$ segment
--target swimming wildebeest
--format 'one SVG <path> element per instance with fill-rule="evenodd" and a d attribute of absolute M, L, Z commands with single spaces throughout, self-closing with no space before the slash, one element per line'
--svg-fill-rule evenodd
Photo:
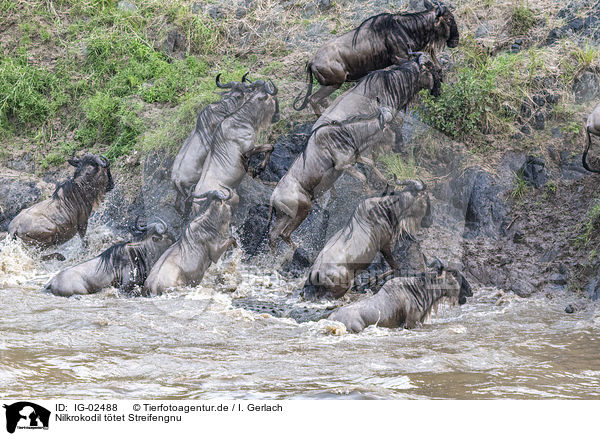
<path fill-rule="evenodd" d="M 78 232 L 82 239 L 86 233 L 89 217 L 93 209 L 99 205 L 107 192 L 114 187 L 108 159 L 104 157 L 86 153 L 82 158 L 72 158 L 67 161 L 76 168 L 73 178 L 67 180 L 59 184 L 50 198 L 21 211 L 11 222 L 8 229 L 11 237 L 17 236 L 25 242 L 35 244 L 43 248 L 56 244 L 61 244 L 69 240 Z"/>
<path fill-rule="evenodd" d="M 238 109 L 251 94 L 254 89 L 264 83 L 263 81 L 250 82 L 246 77 L 248 72 L 242 78 L 242 82 L 230 82 L 223 84 L 219 80 L 220 74 L 216 76 L 215 82 L 218 88 L 229 90 L 224 92 L 221 100 L 210 104 L 203 109 L 198 116 L 196 124 L 194 129 L 185 141 L 174 161 L 171 172 L 171 179 L 177 191 L 176 207 L 182 213 L 187 210 L 189 205 L 186 201 L 190 196 L 194 187 L 200 178 L 203 164 L 209 152 L 212 138 L 217 127 L 225 118 Z"/>
<path fill-rule="evenodd" d="M 198 198 L 201 193 L 218 190 L 225 186 L 234 190 L 238 187 L 247 171 L 249 158 L 256 153 L 266 152 L 265 158 L 259 168 L 264 170 L 274 146 L 268 144 L 260 146 L 255 144 L 256 137 L 260 131 L 279 120 L 279 109 L 277 97 L 277 88 L 271 81 L 263 83 L 241 107 L 222 121 L 214 133 L 209 153 L 205 160 L 200 178 L 194 190 L 194 197 Z M 199 202 L 195 201 L 192 207 L 194 215 L 200 210 L 201 206 Z M 230 203 L 235 210 L 238 198 L 234 192 L 234 198 Z"/>
<path fill-rule="evenodd" d="M 174 239 L 169 233 L 166 224 L 161 221 L 147 226 L 140 226 L 137 222 L 134 231 L 135 236 L 132 241 L 115 244 L 96 257 L 60 272 L 45 286 L 44 290 L 60 296 L 66 296 L 92 294 L 110 286 L 118 287 L 120 291 L 129 292 L 137 285 L 143 285 L 148 273 L 154 264 L 167 248 L 174 243 Z"/>
<path fill-rule="evenodd" d="M 386 125 L 392 121 L 393 115 L 387 108 L 380 108 L 377 113 L 350 117 L 341 122 L 335 121 L 322 124 L 313 130 L 304 151 L 295 159 L 288 171 L 280 180 L 271 195 L 268 228 L 274 215 L 276 219 L 275 224 L 269 234 L 271 250 L 275 248 L 278 237 L 282 238 L 285 242 L 294 247 L 291 237 L 292 232 L 301 224 L 311 210 L 312 200 L 331 188 L 343 171 L 350 171 L 353 175 L 359 172 L 352 167 L 356 162 L 362 162 L 373 166 L 373 162 L 365 157 L 375 148 L 391 141 L 390 136 L 391 132 Z M 364 184 L 366 179 L 361 174 Z"/>
<path fill-rule="evenodd" d="M 235 240 L 229 233 L 232 214 L 230 202 L 233 196 L 233 191 L 227 187 L 227 196 L 220 190 L 205 192 L 193 201 L 207 199 L 203 203 L 205 209 L 193 218 L 186 227 L 178 241 L 166 250 L 151 270 L 144 285 L 144 292 L 148 295 L 159 295 L 167 289 L 182 286 L 193 286 L 200 283 L 204 274 L 212 262 L 217 262 L 221 256 L 231 245 L 235 244 Z"/>
<path fill-rule="evenodd" d="M 600 170 L 596 170 L 591 168 L 587 163 L 587 156 L 589 149 L 591 145 L 591 134 L 600 137 L 600 103 L 593 111 L 588 118 L 586 124 L 587 145 L 582 156 L 582 162 L 585 169 L 592 172 L 596 173 L 600 173 Z"/>
<path fill-rule="evenodd" d="M 355 29 L 323 45 L 308 63 L 306 68 L 308 84 L 306 94 L 301 104 L 298 105 L 302 96 L 298 96 L 294 103 L 294 109 L 303 110 L 309 102 L 317 114 L 320 112 L 320 102 L 340 87 L 344 82 L 358 80 L 370 72 L 384 68 L 408 58 L 410 52 L 424 51 L 429 52 L 438 70 L 440 66 L 434 53 L 446 44 L 452 49 L 459 44 L 459 34 L 455 19 L 449 8 L 440 3 L 433 4 L 426 0 L 424 4 L 428 10 L 416 13 L 396 14 L 384 13 L 368 18 Z M 320 89 L 311 96 L 313 75 L 321 85 Z"/>
<path fill-rule="evenodd" d="M 434 273 L 423 273 L 415 277 L 397 277 L 387 281 L 377 294 L 339 308 L 329 315 L 328 319 L 343 323 L 349 332 L 359 332 L 371 325 L 390 328 L 402 327 L 407 328 L 413 328 L 427 319 L 434 307 L 444 298 L 452 305 L 466 303 L 466 297 L 472 296 L 471 287 L 461 273 L 455 270 L 442 270 Z"/>
<path fill-rule="evenodd" d="M 319 254 L 310 270 L 302 292 L 305 299 L 340 298 L 351 288 L 355 275 L 368 267 L 380 251 L 392 269 L 397 270 L 398 266 L 392 255 L 393 246 L 401 236 L 412 237 L 420 227 L 429 227 L 432 222 L 430 200 L 423 184 L 418 181 L 408 180 L 401 183 L 406 188 L 400 191 L 383 192 L 382 196 L 364 199 L 357 207 L 352 217 L 346 225 L 331 237 Z"/>

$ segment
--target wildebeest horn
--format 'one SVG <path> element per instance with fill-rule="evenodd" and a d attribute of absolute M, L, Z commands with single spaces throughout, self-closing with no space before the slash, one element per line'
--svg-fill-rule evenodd
<path fill-rule="evenodd" d="M 80 160 L 81 159 L 77 158 L 71 157 L 73 158 L 68 159 L 68 163 L 72 166 L 77 167 L 79 166 Z"/>
<path fill-rule="evenodd" d="M 145 225 L 141 225 L 139 224 L 140 216 L 137 216 L 135 222 L 134 229 L 140 232 L 145 232 L 147 228 L 147 226 Z"/>
<path fill-rule="evenodd" d="M 433 3 L 437 7 L 436 18 L 442 15 L 446 12 L 446 6 L 441 3 L 437 1 Z"/>
<path fill-rule="evenodd" d="M 224 195 L 222 191 L 215 191 L 217 192 L 217 196 L 220 200 L 225 201 L 226 201 L 230 200 L 233 196 L 233 190 L 227 186 L 221 185 L 227 192 L 227 196 Z"/>
<path fill-rule="evenodd" d="M 168 229 L 168 225 L 160 218 L 157 218 L 158 221 L 159 222 L 154 224 L 154 227 L 156 231 L 159 235 L 163 235 Z"/>
<path fill-rule="evenodd" d="M 411 190 L 418 191 L 416 192 L 422 191 L 426 189 L 426 185 L 421 181 L 409 179 L 410 180 L 405 180 L 401 182 L 400 183 L 397 179 L 396 183 L 401 186 L 406 186 Z"/>
<path fill-rule="evenodd" d="M 273 96 L 277 95 L 278 91 L 278 89 L 274 83 L 273 84 L 272 80 L 269 80 L 269 81 L 265 83 L 265 89 L 267 93 Z"/>
<path fill-rule="evenodd" d="M 216 76 L 215 80 L 216 86 L 219 88 L 225 89 L 229 89 L 233 87 L 234 86 L 234 82 L 229 82 L 225 84 L 222 84 L 220 81 L 221 72 Z"/>
<path fill-rule="evenodd" d="M 194 202 L 199 200 L 206 199 L 210 201 L 215 200 L 213 199 L 217 198 L 221 201 L 224 197 L 223 193 L 219 190 L 211 190 L 198 195 L 193 195 L 193 200 Z"/>
<path fill-rule="evenodd" d="M 110 162 L 106 157 L 102 156 L 97 156 L 96 159 L 96 163 L 97 161 L 98 165 L 104 168 L 106 168 L 109 166 Z"/>
<path fill-rule="evenodd" d="M 247 78 L 247 77 L 249 74 L 249 72 L 246 72 L 242 77 L 242 78 L 241 82 L 244 83 L 251 83 L 249 84 L 253 83 L 252 81 Z"/>
<path fill-rule="evenodd" d="M 431 10 L 434 6 L 435 5 L 428 0 L 424 0 L 423 4 L 426 10 Z"/>

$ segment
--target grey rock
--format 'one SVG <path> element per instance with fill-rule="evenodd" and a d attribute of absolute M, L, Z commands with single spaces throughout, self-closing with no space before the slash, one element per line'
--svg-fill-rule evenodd
<path fill-rule="evenodd" d="M 214 6 L 208 9 L 208 15 L 212 18 L 216 20 L 220 20 L 226 18 L 226 10 L 223 8 L 218 6 Z"/>
<path fill-rule="evenodd" d="M 169 55 L 173 55 L 175 52 L 184 51 L 186 47 L 186 43 L 185 38 L 178 30 L 174 29 L 169 31 L 165 40 L 162 45 L 163 50 Z"/>
<path fill-rule="evenodd" d="M 541 111 L 537 111 L 539 112 L 536 112 L 533 118 L 532 127 L 536 130 L 544 130 L 545 128 L 545 114 Z"/>
<path fill-rule="evenodd" d="M 0 231 L 7 231 L 10 221 L 22 210 L 42 200 L 42 191 L 34 180 L 22 180 L 0 176 Z"/>
<path fill-rule="evenodd" d="M 333 3 L 333 1 L 331 0 L 317 0 L 317 5 L 319 10 L 321 11 L 325 11 L 331 7 Z"/>
<path fill-rule="evenodd" d="M 592 278 L 588 284 L 585 289 L 587 296 L 593 301 L 597 301 L 600 297 L 600 272 L 596 277 Z"/>
<path fill-rule="evenodd" d="M 574 81 L 573 87 L 573 91 L 575 95 L 576 103 L 585 103 L 593 100 L 599 95 L 600 91 L 600 81 L 597 75 L 591 72 L 587 71 Z"/>
<path fill-rule="evenodd" d="M 550 283 L 558 285 L 566 285 L 568 282 L 568 276 L 567 274 L 555 273 L 550 276 L 549 281 Z"/>
<path fill-rule="evenodd" d="M 475 34 L 475 38 L 482 38 L 486 37 L 489 33 L 491 29 L 490 25 L 488 22 L 484 22 L 476 29 Z"/>
<path fill-rule="evenodd" d="M 496 184 L 492 175 L 480 168 L 469 168 L 458 177 L 450 182 L 450 190 L 455 196 L 450 200 L 454 207 L 465 212 L 465 228 L 464 237 L 470 239 L 482 234 L 491 237 L 498 237 L 501 228 L 506 216 L 506 207 L 500 198 L 501 188 Z"/>
<path fill-rule="evenodd" d="M 560 153 L 560 166 L 562 177 L 567 180 L 573 180 L 581 178 L 590 174 L 582 165 L 582 161 L 581 154 L 574 155 L 570 152 L 565 150 Z"/>
<path fill-rule="evenodd" d="M 531 132 L 531 127 L 528 125 L 526 124 L 522 126 L 520 130 L 523 134 L 528 135 L 530 135 L 532 131 Z"/>
<path fill-rule="evenodd" d="M 235 13 L 235 17 L 239 19 L 243 18 L 244 17 L 248 14 L 248 9 L 247 9 L 243 7 L 240 7 L 236 9 Z"/>
<path fill-rule="evenodd" d="M 315 14 L 317 10 L 317 6 L 313 3 L 309 3 L 304 6 L 302 13 L 302 17 L 305 19 L 308 19 L 312 18 Z"/>
<path fill-rule="evenodd" d="M 138 10 L 138 7 L 134 4 L 128 1 L 124 0 L 120 1 L 119 1 L 117 5 L 118 9 L 129 12 L 134 12 Z"/>

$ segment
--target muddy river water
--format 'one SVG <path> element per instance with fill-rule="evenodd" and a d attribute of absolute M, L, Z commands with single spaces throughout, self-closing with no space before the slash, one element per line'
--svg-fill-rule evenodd
<path fill-rule="evenodd" d="M 39 292 L 43 284 L 59 269 L 89 257 L 111 243 L 108 231 L 96 230 L 94 243 L 83 249 L 77 239 L 66 250 L 82 254 L 67 256 L 67 262 L 40 262 L 38 255 L 15 242 L 0 242 L 0 392 L 9 398 L 230 399 L 289 399 L 312 398 L 391 399 L 600 398 L 600 314 L 596 303 L 584 303 L 569 295 L 535 295 L 527 300 L 492 288 L 474 288 L 474 295 L 464 307 L 441 306 L 426 324 L 413 330 L 370 327 L 360 334 L 346 334 L 341 324 L 322 320 L 299 323 L 290 317 L 276 317 L 241 308 L 236 302 L 248 297 L 293 306 L 299 304 L 294 293 L 300 282 L 282 279 L 275 273 L 245 266 L 236 250 L 211 268 L 200 287 L 181 290 L 157 298 L 123 297 L 114 289 L 79 298 L 61 298 Z M 563 310 L 568 303 L 582 308 L 571 315 Z M 324 304 L 303 305 L 306 310 L 325 310 Z"/>

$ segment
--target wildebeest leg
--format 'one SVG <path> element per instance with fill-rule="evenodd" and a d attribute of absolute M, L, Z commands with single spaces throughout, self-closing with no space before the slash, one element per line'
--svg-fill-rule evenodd
<path fill-rule="evenodd" d="M 249 159 L 252 155 L 264 152 L 265 156 L 260 166 L 256 169 L 252 170 L 251 175 L 253 177 L 257 175 L 257 174 L 265 169 L 267 165 L 274 148 L 273 144 L 265 144 L 254 148 L 247 156 Z"/>
<path fill-rule="evenodd" d="M 387 183 L 387 179 L 385 177 L 381 172 L 375 165 L 374 161 L 370 158 L 368 158 L 364 156 L 360 156 L 356 161 L 364 164 L 370 167 L 375 175 L 380 179 L 382 183 L 386 184 Z"/>
<path fill-rule="evenodd" d="M 397 270 L 400 268 L 399 267 L 397 263 L 393 257 L 391 247 L 388 245 L 381 248 L 381 252 L 384 258 L 393 270 Z"/>
<path fill-rule="evenodd" d="M 359 181 L 364 185 L 364 188 L 368 195 L 371 195 L 373 192 L 369 186 L 368 183 L 366 176 L 360 172 L 357 168 L 356 168 L 352 166 L 344 170 L 347 172 L 347 173 Z"/>
<path fill-rule="evenodd" d="M 220 244 L 209 244 L 209 256 L 212 262 L 217 262 L 222 254 L 232 245 L 238 246 L 235 240 L 233 237 L 230 237 Z"/>
<path fill-rule="evenodd" d="M 307 216 L 312 208 L 312 204 L 306 204 L 300 203 L 295 217 L 292 218 L 283 229 L 280 235 L 283 240 L 295 250 L 297 247 L 293 242 L 291 238 L 291 234 L 297 229 Z"/>
<path fill-rule="evenodd" d="M 321 102 L 330 95 L 338 89 L 339 89 L 340 85 L 332 85 L 330 86 L 321 86 L 318 91 L 315 92 L 309 99 L 310 104 L 314 111 L 316 115 L 321 116 L 322 112 L 321 108 L 322 106 Z"/>

